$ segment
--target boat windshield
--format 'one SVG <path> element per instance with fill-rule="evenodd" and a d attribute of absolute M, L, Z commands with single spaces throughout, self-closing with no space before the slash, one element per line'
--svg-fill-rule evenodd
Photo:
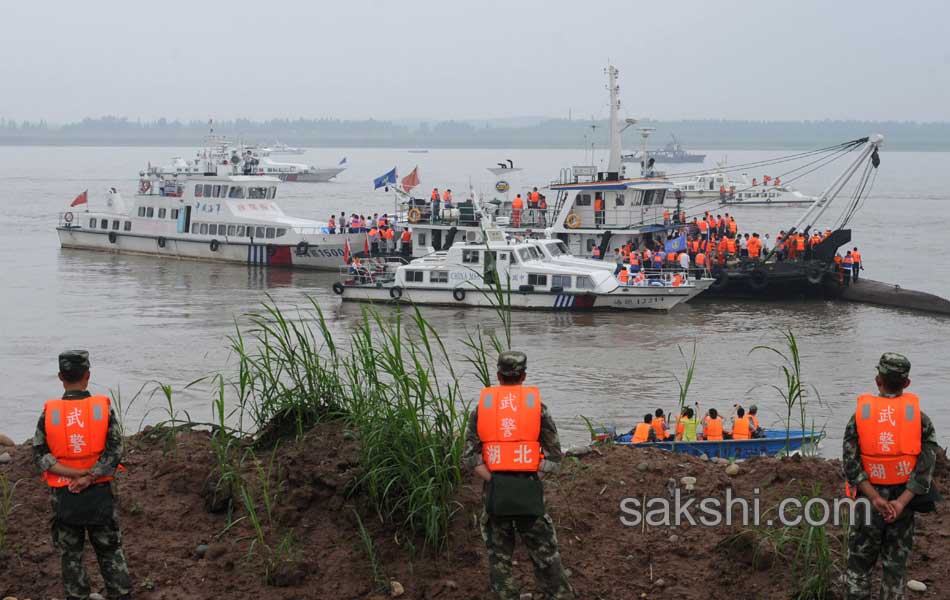
<path fill-rule="evenodd" d="M 518 250 L 518 254 L 519 258 L 523 261 L 535 260 L 539 260 L 542 258 L 540 252 L 536 248 L 532 247 L 527 247 Z"/>
<path fill-rule="evenodd" d="M 566 245 L 561 241 L 557 241 L 555 242 L 549 242 L 545 244 L 552 257 L 569 254 Z"/>

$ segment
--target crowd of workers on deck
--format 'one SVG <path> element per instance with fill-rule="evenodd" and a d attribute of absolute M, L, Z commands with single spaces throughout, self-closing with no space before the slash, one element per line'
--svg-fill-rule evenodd
<path fill-rule="evenodd" d="M 671 430 L 663 410 L 658 408 L 653 414 L 645 414 L 642 422 L 637 424 L 630 432 L 632 443 L 674 441 L 720 441 L 725 439 L 740 440 L 765 437 L 764 431 L 758 421 L 756 405 L 751 405 L 747 412 L 742 406 L 734 405 L 734 411 L 730 421 L 730 428 L 726 429 L 724 419 L 715 408 L 710 408 L 700 423 L 696 415 L 699 409 L 698 404 L 694 408 L 686 406 L 675 420 L 675 429 Z"/>

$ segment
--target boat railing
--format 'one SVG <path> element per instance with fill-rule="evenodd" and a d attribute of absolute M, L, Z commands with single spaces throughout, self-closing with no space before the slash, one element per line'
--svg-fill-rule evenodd
<path fill-rule="evenodd" d="M 353 263 L 339 268 L 339 279 L 345 285 L 370 285 L 390 283 L 394 281 L 396 276 L 395 271 L 386 268 L 386 264 L 372 261 L 368 261 L 364 263 Z"/>
<path fill-rule="evenodd" d="M 626 284 L 626 287 L 671 287 L 688 286 L 693 285 L 693 280 L 706 276 L 706 270 L 701 268 L 691 269 L 684 269 L 678 265 L 674 268 L 648 269 L 641 269 L 643 276 L 642 281 L 634 281 L 634 277 L 631 277 Z M 674 282 L 678 274 L 680 278 L 678 285 Z"/>

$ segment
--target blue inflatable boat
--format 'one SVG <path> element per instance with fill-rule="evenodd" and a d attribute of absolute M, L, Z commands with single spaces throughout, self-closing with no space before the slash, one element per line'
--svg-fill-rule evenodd
<path fill-rule="evenodd" d="M 745 440 L 700 441 L 690 442 L 651 442 L 636 444 L 631 443 L 631 433 L 617 435 L 610 429 L 601 429 L 596 432 L 596 438 L 600 440 L 612 439 L 616 444 L 633 445 L 640 447 L 653 447 L 698 456 L 705 455 L 710 458 L 743 459 L 758 456 L 772 456 L 786 453 L 786 442 L 788 446 L 787 454 L 797 454 L 805 446 L 815 449 L 824 436 L 824 432 L 790 430 L 787 437 L 785 430 L 765 430 L 765 437 Z"/>

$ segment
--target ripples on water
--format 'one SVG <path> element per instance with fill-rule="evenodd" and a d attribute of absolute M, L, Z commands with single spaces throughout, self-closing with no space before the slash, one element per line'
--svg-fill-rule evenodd
<path fill-rule="evenodd" d="M 332 274 L 250 269 L 245 267 L 60 250 L 54 229 L 56 216 L 76 194 L 87 188 L 94 203 L 113 184 L 130 196 L 139 168 L 190 151 L 158 148 L 5 148 L 0 148 L 0 266 L 4 275 L 0 353 L 6 380 L 0 403 L 0 430 L 21 440 L 31 434 L 43 400 L 61 390 L 55 376 L 57 352 L 70 347 L 87 347 L 92 355 L 95 390 L 119 389 L 127 399 L 147 381 L 158 380 L 180 386 L 229 366 L 228 338 L 238 321 L 270 294 L 281 307 L 306 306 L 306 294 L 313 294 L 341 335 L 351 331 L 361 312 L 358 305 L 342 305 L 329 290 Z M 782 383 L 775 355 L 749 351 L 759 344 L 779 345 L 783 328 L 792 328 L 800 340 L 805 377 L 820 390 L 822 403 L 809 411 L 817 427 L 827 427 L 826 455 L 839 453 L 840 435 L 858 393 L 872 390 L 875 361 L 887 349 L 906 353 L 913 362 L 913 387 L 934 419 L 943 444 L 950 438 L 950 410 L 943 401 L 950 386 L 946 365 L 950 319 L 868 306 L 815 302 L 742 303 L 705 301 L 700 298 L 667 314 L 603 314 L 515 313 L 513 330 L 515 346 L 529 353 L 529 381 L 539 387 L 556 417 L 566 445 L 582 441 L 587 433 L 579 414 L 599 423 L 632 426 L 647 411 L 674 408 L 678 389 L 671 373 L 684 374 L 684 358 L 696 343 L 698 358 L 689 400 L 730 413 L 732 404 L 758 403 L 764 424 L 779 424 L 784 407 L 771 385 Z M 950 153 L 885 153 L 873 194 L 854 221 L 855 239 L 868 265 L 867 276 L 950 297 L 950 262 L 943 259 L 950 247 L 944 224 L 950 221 L 950 205 L 939 174 L 947 172 Z M 423 156 L 396 150 L 320 150 L 304 155 L 305 161 L 332 165 L 345 154 L 351 167 L 337 184 L 285 184 L 282 205 L 289 214 L 325 219 L 330 212 L 392 212 L 392 195 L 372 191 L 370 180 L 397 164 L 402 174 L 419 163 L 424 186 L 451 187 L 459 197 L 471 181 L 483 189 L 492 183 L 484 168 L 509 155 L 525 170 L 512 186 L 540 184 L 555 175 L 560 167 L 581 162 L 582 151 L 435 150 Z M 494 323 L 493 312 L 434 308 L 423 310 L 456 356 L 465 351 L 458 340 L 477 324 Z M 742 228 L 772 233 L 796 221 L 801 209 L 747 207 L 734 211 Z M 209 418 L 207 393 L 194 390 L 178 393 L 177 406 L 199 420 Z M 160 418 L 161 399 L 140 398 L 130 411 L 132 424 Z M 757 160 L 777 153 L 728 152 L 732 164 Z M 814 194 L 837 173 L 833 170 L 802 190 Z M 465 387 L 473 399 L 478 389 L 470 377 Z M 842 207 L 833 206 L 825 222 L 830 224 Z"/>

